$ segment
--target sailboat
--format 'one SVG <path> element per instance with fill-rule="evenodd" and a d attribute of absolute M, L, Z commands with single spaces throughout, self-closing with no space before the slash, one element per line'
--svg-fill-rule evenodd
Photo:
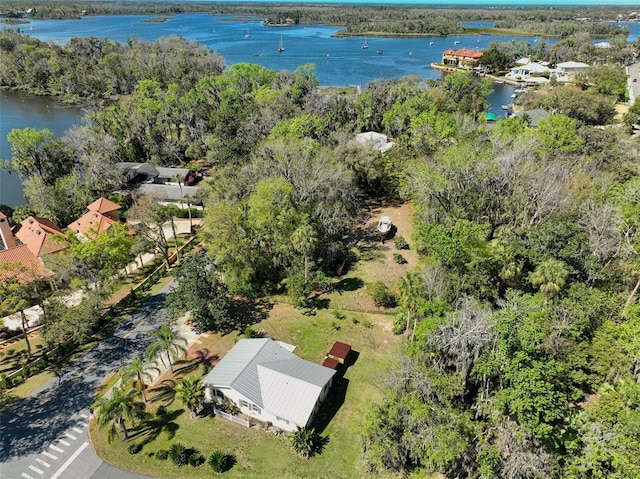
<path fill-rule="evenodd" d="M 278 51 L 279 52 L 283 52 L 285 49 L 283 43 L 283 39 L 281 34 L 280 41 Z"/>
<path fill-rule="evenodd" d="M 251 38 L 251 33 L 250 35 L 249 29 L 247 29 L 247 33 L 245 34 L 245 38 Z"/>
<path fill-rule="evenodd" d="M 365 37 L 363 45 L 362 44 L 361 49 L 368 49 L 367 38 Z"/>

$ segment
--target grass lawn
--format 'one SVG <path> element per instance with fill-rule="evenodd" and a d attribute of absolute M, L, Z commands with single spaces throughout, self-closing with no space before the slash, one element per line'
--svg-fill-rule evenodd
<path fill-rule="evenodd" d="M 288 437 L 280 437 L 255 429 L 247 429 L 220 418 L 205 417 L 192 421 L 180 403 L 171 397 L 151 404 L 149 409 L 153 411 L 161 404 L 166 404 L 166 420 L 161 432 L 159 427 L 143 428 L 134 432 L 128 444 L 117 441 L 109 445 L 106 440 L 106 431 L 100 431 L 93 422 L 90 430 L 94 446 L 100 457 L 117 466 L 143 474 L 170 478 L 189 477 L 210 477 L 212 472 L 207 463 L 197 468 L 179 468 L 168 461 L 161 461 L 148 455 L 162 449 L 168 449 L 173 442 L 182 442 L 188 447 L 197 447 L 206 458 L 216 449 L 236 457 L 237 463 L 225 476 L 236 478 L 280 477 L 287 478 L 317 478 L 330 476 L 340 478 L 358 478 L 364 475 L 359 458 L 361 451 L 359 431 L 370 401 L 379 399 L 383 376 L 380 372 L 387 370 L 400 339 L 388 333 L 389 316 L 365 313 L 345 313 L 345 319 L 337 319 L 331 310 L 319 310 L 315 316 L 307 316 L 285 304 L 276 304 L 271 311 L 268 319 L 254 326 L 279 339 L 297 346 L 296 353 L 306 359 L 319 363 L 336 339 L 350 344 L 358 354 L 356 360 L 333 390 L 329 400 L 322 408 L 332 417 L 324 418 L 328 424 L 322 433 L 330 438 L 323 452 L 308 460 L 299 458 L 293 451 Z M 200 346 L 221 356 L 235 344 L 231 336 L 209 335 Z M 130 455 L 126 449 L 129 443 L 144 443 L 142 451 L 136 455 Z M 205 370 L 202 365 L 190 374 L 202 376 Z M 152 387 L 147 393 L 151 398 L 155 395 Z"/>
<path fill-rule="evenodd" d="M 319 297 L 318 306 L 310 315 L 296 309 L 281 298 L 272 298 L 265 319 L 251 327 L 264 330 L 271 337 L 295 345 L 297 356 L 319 364 L 336 340 L 353 345 L 355 361 L 335 384 L 318 417 L 319 429 L 328 440 L 322 453 L 307 460 L 297 456 L 292 449 L 290 439 L 255 429 L 247 429 L 220 418 L 205 416 L 192 421 L 188 413 L 165 385 L 179 381 L 180 377 L 163 376 L 148 391 L 148 397 L 160 396 L 159 400 L 150 402 L 148 409 L 154 415 L 150 422 L 132 429 L 129 441 L 125 443 L 119 440 L 111 444 L 106 441 L 106 430 L 99 430 L 93 420 L 90 426 L 90 435 L 98 455 L 108 462 L 124 469 L 151 476 L 173 478 L 197 478 L 212 477 L 213 471 L 206 463 L 199 467 L 186 466 L 180 469 L 170 461 L 161 461 L 154 456 L 157 451 L 168 449 L 173 443 L 180 442 L 189 447 L 196 447 L 206 457 L 216 450 L 235 456 L 236 464 L 223 475 L 230 478 L 360 478 L 367 475 L 362 464 L 360 434 L 363 422 L 371 403 L 380 400 L 386 374 L 393 367 L 395 354 L 403 339 L 390 333 L 395 311 L 386 311 L 375 307 L 365 291 L 366 283 L 380 279 L 394 289 L 397 281 L 417 260 L 413 251 L 405 251 L 409 265 L 398 265 L 393 262 L 393 240 L 382 245 L 375 233 L 376 218 L 382 214 L 391 216 L 400 233 L 409 241 L 410 237 L 409 210 L 407 205 L 393 205 L 372 210 L 370 220 L 361 227 L 360 238 L 353 255 L 359 259 L 340 280 L 342 286 L 331 294 Z M 208 334 L 200 336 L 200 343 L 191 347 L 221 357 L 234 345 L 239 335 Z M 186 374 L 202 377 L 210 367 L 185 358 L 176 366 Z M 143 445 L 142 451 L 134 455 L 129 454 L 126 447 L 131 443 Z M 154 413 L 161 404 L 167 411 L 160 417 Z M 392 474 L 383 474 L 375 477 L 400 477 Z"/>

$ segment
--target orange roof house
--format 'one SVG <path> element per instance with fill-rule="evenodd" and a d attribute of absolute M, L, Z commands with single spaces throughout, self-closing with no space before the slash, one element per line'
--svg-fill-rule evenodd
<path fill-rule="evenodd" d="M 114 202 L 102 197 L 87 206 L 88 210 L 100 213 L 111 217 L 117 220 L 118 216 L 118 210 L 121 209 L 121 206 Z"/>
<path fill-rule="evenodd" d="M 116 203 L 104 198 L 100 198 L 92 203 L 87 207 L 89 211 L 75 221 L 68 225 L 68 228 L 76 233 L 80 233 L 86 235 L 90 230 L 99 233 L 106 230 L 114 224 L 119 222 L 118 217 L 118 211 L 121 207 Z"/>
<path fill-rule="evenodd" d="M 0 283 L 11 279 L 16 280 L 21 283 L 28 283 L 36 279 L 48 277 L 54 274 L 44 266 L 39 258 L 33 254 L 27 245 L 21 245 L 10 249 L 0 250 Z"/>
<path fill-rule="evenodd" d="M 443 52 L 442 63 L 444 64 L 466 69 L 473 68 L 482 56 L 482 52 L 481 52 L 464 48 L 457 50 L 449 49 Z"/>
<path fill-rule="evenodd" d="M 48 219 L 31 216 L 24 220 L 14 228 L 13 233 L 16 238 L 24 245 L 26 245 L 33 254 L 38 257 L 57 252 L 68 247 L 68 243 L 55 235 L 64 235 L 63 231 Z"/>

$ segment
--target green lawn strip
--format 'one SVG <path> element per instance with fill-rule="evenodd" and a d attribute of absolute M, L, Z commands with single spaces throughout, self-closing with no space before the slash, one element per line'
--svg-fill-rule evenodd
<path fill-rule="evenodd" d="M 292 451 L 289 438 L 276 436 L 259 430 L 247 429 L 219 418 L 206 417 L 191 421 L 187 412 L 183 412 L 179 400 L 167 404 L 167 416 L 177 416 L 174 420 L 175 437 L 169 438 L 166 430 L 156 436 L 149 431 L 134 433 L 129 443 L 146 443 L 141 452 L 131 456 L 122 441 L 106 444 L 106 431 L 97 431 L 93 423 L 91 433 L 98 454 L 110 463 L 138 473 L 169 478 L 190 477 L 210 477 L 212 472 L 207 464 L 196 468 L 178 468 L 168 461 L 161 461 L 147 454 L 168 448 L 175 442 L 182 442 L 188 447 L 197 447 L 206 457 L 217 449 L 236 456 L 237 464 L 224 475 L 231 478 L 286 477 L 319 478 L 323 477 L 358 478 L 364 476 L 359 459 L 361 451 L 359 436 L 360 425 L 370 402 L 380 397 L 382 384 L 380 372 L 389 368 L 398 339 L 390 334 L 385 326 L 389 320 L 387 316 L 348 312 L 345 319 L 337 319 L 331 310 L 318 310 L 314 316 L 307 316 L 287 305 L 280 304 L 275 314 L 255 327 L 265 330 L 276 338 L 297 346 L 296 353 L 303 358 L 319 363 L 336 340 L 350 343 L 359 354 L 357 360 L 346 372 L 342 387 L 347 386 L 343 404 L 337 383 L 329 402 L 323 406 L 323 411 L 332 410 L 336 400 L 339 407 L 322 434 L 330 437 L 323 453 L 308 460 L 301 459 Z M 203 375 L 201 367 L 196 374 Z M 152 409 L 159 403 L 152 403 Z M 153 396 L 153 388 L 148 392 Z"/>
<path fill-rule="evenodd" d="M 13 343 L 0 352 L 0 373 L 7 374 L 20 369 L 24 364 L 33 362 L 42 356 L 44 348 L 44 342 L 41 335 L 29 338 L 32 354 L 28 361 L 26 359 L 26 344 L 22 335 L 16 337 Z"/>

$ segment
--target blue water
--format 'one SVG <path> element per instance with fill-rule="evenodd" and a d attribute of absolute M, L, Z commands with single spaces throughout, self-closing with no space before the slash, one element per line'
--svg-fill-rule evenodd
<path fill-rule="evenodd" d="M 442 52 L 449 48 L 486 49 L 492 41 L 522 40 L 532 42 L 532 37 L 472 36 L 406 38 L 368 38 L 368 50 L 361 49 L 363 37 L 337 38 L 332 36 L 343 27 L 319 25 L 299 25 L 283 28 L 264 27 L 258 18 L 237 19 L 229 17 L 200 14 L 181 14 L 162 22 L 141 22 L 151 16 L 93 16 L 75 20 L 30 20 L 30 24 L 13 27 L 42 40 L 65 44 L 73 37 L 95 36 L 124 42 L 131 37 L 153 41 L 160 37 L 176 35 L 204 44 L 223 55 L 227 65 L 246 62 L 255 63 L 273 70 L 293 70 L 302 65 L 312 63 L 321 85 L 358 85 L 362 87 L 373 80 L 396 78 L 415 74 L 423 79 L 439 78 L 442 73 L 429 67 L 431 63 L 440 61 Z M 11 157 L 6 135 L 11 128 L 48 128 L 58 135 L 81 120 L 81 109 L 62 109 L 55 101 L 11 94 L 0 96 L 0 158 Z M 15 205 L 23 202 L 20 186 L 15 175 L 0 172 L 0 202 Z M 506 85 L 494 85 L 495 91 L 488 98 L 493 113 L 502 117 L 501 105 L 511 103 L 512 88 Z M 630 23 L 632 37 L 634 42 L 640 32 L 640 23 Z M 285 49 L 279 54 L 278 48 L 281 36 Z M 548 46 L 558 40 L 546 38 Z M 424 1 L 415 4 L 430 4 Z M 387 1 L 378 3 L 395 3 Z"/>
<path fill-rule="evenodd" d="M 431 63 L 440 61 L 442 52 L 450 47 L 476 49 L 486 49 L 492 41 L 524 40 L 532 42 L 532 37 L 478 36 L 403 38 L 368 38 L 369 49 L 362 50 L 363 37 L 336 38 L 332 36 L 343 27 L 319 25 L 295 25 L 291 27 L 277 28 L 262 26 L 259 18 L 249 18 L 245 21 L 203 14 L 183 14 L 170 18 L 164 22 L 141 22 L 150 16 L 105 16 L 85 17 L 79 20 L 32 20 L 30 26 L 22 26 L 22 31 L 43 40 L 65 44 L 73 37 L 92 36 L 105 37 L 123 42 L 133 36 L 151 41 L 163 36 L 176 35 L 202 43 L 223 55 L 227 65 L 245 62 L 258 64 L 273 70 L 294 70 L 301 65 L 312 63 L 316 65 L 316 73 L 321 85 L 365 85 L 373 80 L 415 75 L 426 79 L 439 77 L 440 73 L 430 68 Z M 281 36 L 286 50 L 279 54 L 278 49 Z M 546 44 L 551 44 L 556 41 L 550 38 Z M 244 38 L 248 32 L 252 37 Z"/>

